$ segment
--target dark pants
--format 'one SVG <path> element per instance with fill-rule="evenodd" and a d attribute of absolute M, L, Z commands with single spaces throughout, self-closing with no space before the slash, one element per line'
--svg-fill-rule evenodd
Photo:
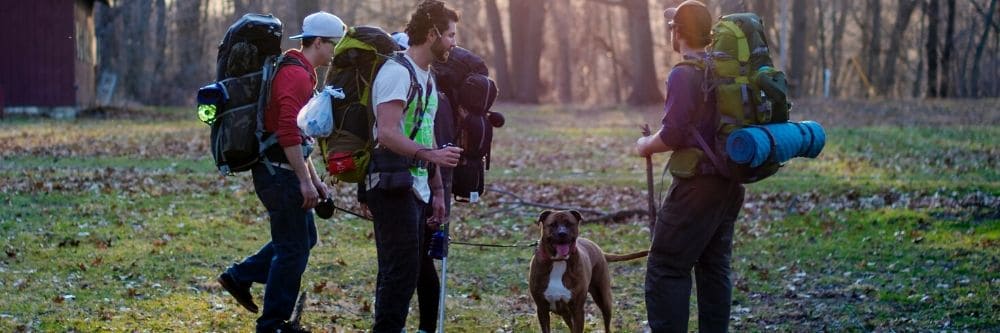
<path fill-rule="evenodd" d="M 376 286 L 375 313 L 373 332 L 386 332 L 397 333 L 403 330 L 408 312 L 410 301 L 415 291 L 421 264 L 421 240 L 424 230 L 423 211 L 426 205 L 410 190 L 395 192 L 390 192 L 378 189 L 372 189 L 366 192 L 368 206 L 374 218 L 374 234 L 376 242 L 378 270 Z"/>
<path fill-rule="evenodd" d="M 270 219 L 271 241 L 266 244 L 255 254 L 234 265 L 227 270 L 238 283 L 247 284 L 253 282 L 266 284 L 262 315 L 257 321 L 257 332 L 271 332 L 276 325 L 290 318 L 300 287 L 301 277 L 306 267 L 311 248 L 317 243 L 317 234 L 312 212 L 301 208 L 303 200 L 299 187 L 299 182 L 293 171 L 275 167 L 273 176 L 263 164 L 259 164 L 252 170 L 255 189 L 258 197 L 267 209 Z"/>
<path fill-rule="evenodd" d="M 419 324 L 418 329 L 428 332 L 435 332 L 437 323 L 440 301 L 440 280 L 435 267 L 433 264 L 434 261 L 428 254 L 431 236 L 436 230 L 429 228 L 425 228 L 424 237 L 421 243 L 421 265 L 417 288 L 419 315 Z M 441 168 L 443 177 L 445 205 L 446 209 L 446 214 L 450 215 L 451 201 L 451 180 L 452 168 Z M 429 205 L 425 211 L 425 217 L 429 217 L 433 215 L 433 210 Z"/>
<path fill-rule="evenodd" d="M 653 332 L 687 332 L 691 286 L 691 271 L 694 267 L 697 281 L 697 296 L 699 331 L 704 332 L 727 332 L 730 313 L 732 286 L 730 279 L 730 266 L 734 225 L 743 202 L 744 189 L 741 184 L 720 177 L 708 176 L 698 176 L 690 179 L 674 178 L 670 191 L 658 213 L 648 260 L 645 284 L 645 294 L 648 322 Z"/>

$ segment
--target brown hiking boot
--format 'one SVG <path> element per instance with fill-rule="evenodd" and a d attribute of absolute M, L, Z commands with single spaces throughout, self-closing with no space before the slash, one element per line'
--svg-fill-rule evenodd
<path fill-rule="evenodd" d="M 244 286 L 238 283 L 228 272 L 224 272 L 217 279 L 218 283 L 244 308 L 253 313 L 258 313 L 258 306 L 253 302 L 253 298 L 250 292 L 250 286 L 248 285 Z"/>

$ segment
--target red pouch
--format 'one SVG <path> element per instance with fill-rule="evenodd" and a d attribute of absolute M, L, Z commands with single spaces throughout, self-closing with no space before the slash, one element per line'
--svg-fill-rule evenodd
<path fill-rule="evenodd" d="M 327 169 L 330 174 L 335 175 L 341 174 L 352 171 L 356 168 L 352 152 L 334 152 L 329 154 L 327 160 Z"/>

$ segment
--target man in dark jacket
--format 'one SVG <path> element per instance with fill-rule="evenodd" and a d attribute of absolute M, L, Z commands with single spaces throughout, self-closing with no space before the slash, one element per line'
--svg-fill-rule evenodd
<path fill-rule="evenodd" d="M 660 130 L 655 134 L 640 138 L 635 145 L 638 156 L 648 156 L 659 152 L 674 151 L 670 165 L 674 176 L 669 192 L 658 213 L 647 263 L 645 294 L 648 322 L 652 332 L 687 332 L 691 286 L 691 271 L 694 267 L 697 281 L 698 327 L 701 332 L 727 332 L 730 313 L 732 286 L 729 276 L 734 226 L 743 201 L 744 189 L 741 184 L 721 176 L 704 157 L 694 163 L 680 163 L 672 159 L 691 158 L 693 149 L 699 149 L 698 136 L 710 147 L 714 147 L 720 118 L 716 108 L 715 93 L 702 90 L 703 71 L 695 66 L 683 64 L 674 67 L 668 76 L 665 112 Z M 665 14 L 669 22 L 673 49 L 683 55 L 685 60 L 696 60 L 705 58 L 705 48 L 710 42 L 711 16 L 702 2 L 686 1 L 677 7 L 668 9 Z M 692 170 L 674 170 L 674 166 L 693 165 Z"/>
<path fill-rule="evenodd" d="M 219 276 L 218 281 L 243 307 L 252 312 L 258 312 L 249 289 L 253 282 L 265 284 L 263 313 L 257 321 L 256 332 L 302 332 L 287 322 L 291 315 L 311 249 L 318 241 L 312 211 L 321 197 L 326 198 L 328 191 L 308 157 L 311 150 L 311 140 L 302 134 L 296 123 L 297 114 L 313 95 L 316 82 L 315 67 L 329 64 L 336 42 L 345 35 L 346 27 L 338 17 L 326 12 L 318 12 L 304 18 L 302 34 L 290 37 L 301 40 L 301 48 L 287 51 L 284 56 L 290 60 L 279 68 L 272 82 L 270 97 L 265 112 L 264 126 L 268 136 L 277 136 L 277 143 L 265 152 L 269 162 L 258 163 L 252 170 L 255 191 L 267 210 L 270 218 L 271 241 L 266 244 L 255 254 L 232 266 Z"/>

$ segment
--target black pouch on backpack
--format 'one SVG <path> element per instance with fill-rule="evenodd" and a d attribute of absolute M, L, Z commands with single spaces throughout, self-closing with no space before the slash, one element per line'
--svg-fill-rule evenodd
<path fill-rule="evenodd" d="M 372 154 L 372 160 L 370 164 L 372 168 L 372 172 L 378 174 L 378 182 L 375 188 L 389 192 L 399 192 L 408 191 L 413 185 L 413 177 L 409 169 L 411 165 L 410 160 L 395 153 L 387 149 L 375 149 Z"/>

